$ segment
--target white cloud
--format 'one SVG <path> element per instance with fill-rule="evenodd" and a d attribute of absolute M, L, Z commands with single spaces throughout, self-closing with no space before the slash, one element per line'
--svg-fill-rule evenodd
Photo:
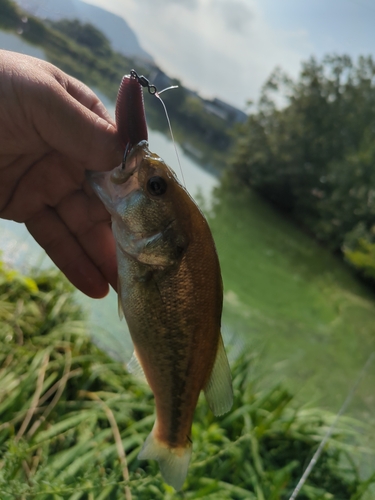
<path fill-rule="evenodd" d="M 238 31 L 244 33 L 247 28 L 249 28 L 249 24 L 253 16 L 252 11 L 245 1 L 239 0 L 219 0 L 212 3 L 212 7 L 218 10 L 222 14 L 224 22 L 229 30 Z"/>
<path fill-rule="evenodd" d="M 257 98 L 261 86 L 274 68 L 278 65 L 295 76 L 299 68 L 301 59 L 307 58 L 312 50 L 307 33 L 303 31 L 287 32 L 271 28 L 264 17 L 258 0 L 164 0 L 85 0 L 123 16 L 137 34 L 141 44 L 167 73 L 181 79 L 183 83 L 200 91 L 206 96 L 218 96 L 240 107 L 244 107 L 247 100 Z"/>

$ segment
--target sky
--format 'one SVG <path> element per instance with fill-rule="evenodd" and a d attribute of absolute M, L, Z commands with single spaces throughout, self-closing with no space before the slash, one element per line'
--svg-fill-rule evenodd
<path fill-rule="evenodd" d="M 122 16 L 136 33 L 143 48 L 149 52 L 164 71 L 171 76 L 181 79 L 185 85 L 198 91 L 205 97 L 217 96 L 245 110 L 248 100 L 257 100 L 262 85 L 277 65 L 293 77 L 297 76 L 303 61 L 314 55 L 320 59 L 327 53 L 346 53 L 356 58 L 359 54 L 368 55 L 375 52 L 375 0 L 83 0 Z"/>

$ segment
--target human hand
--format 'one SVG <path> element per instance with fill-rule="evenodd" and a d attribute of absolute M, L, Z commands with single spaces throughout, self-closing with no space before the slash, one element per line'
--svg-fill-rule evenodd
<path fill-rule="evenodd" d="M 115 126 L 103 105 L 92 91 L 82 83 L 64 73 L 49 63 L 23 55 L 0 50 L 0 217 L 24 223 L 35 239 L 74 285 L 87 295 L 97 298 L 102 297 L 108 292 L 108 283 L 116 287 L 117 271 L 116 266 L 115 245 L 109 223 L 109 215 L 85 182 L 85 170 L 109 170 L 121 163 L 122 149 L 118 140 Z"/>

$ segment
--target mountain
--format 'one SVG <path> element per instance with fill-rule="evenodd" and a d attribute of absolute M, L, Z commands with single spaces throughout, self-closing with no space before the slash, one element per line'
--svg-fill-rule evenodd
<path fill-rule="evenodd" d="M 141 46 L 136 35 L 123 18 L 107 11 L 101 8 L 84 2 L 80 0 L 16 0 L 16 3 L 24 10 L 37 17 L 44 19 L 49 19 L 55 21 L 62 19 L 77 19 L 84 23 L 90 23 L 104 33 L 111 43 L 113 49 L 127 56 L 138 57 L 146 61 L 153 62 L 152 56 L 145 51 Z"/>

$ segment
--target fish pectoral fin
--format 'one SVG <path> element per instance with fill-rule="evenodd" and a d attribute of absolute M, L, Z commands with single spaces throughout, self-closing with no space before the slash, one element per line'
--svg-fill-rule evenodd
<path fill-rule="evenodd" d="M 120 247 L 121 251 L 129 257 L 142 264 L 159 267 L 166 267 L 174 264 L 180 256 L 181 252 L 180 248 L 184 249 L 185 242 L 180 244 L 179 240 L 171 242 L 168 236 L 169 233 L 158 232 L 158 233 L 146 236 L 140 236 L 134 235 L 128 238 L 126 242 L 122 241 Z"/>
<path fill-rule="evenodd" d="M 118 313 L 120 321 L 124 318 L 124 316 L 122 304 L 121 285 L 119 277 L 118 276 L 117 283 L 118 302 Z"/>
<path fill-rule="evenodd" d="M 162 266 L 170 265 L 170 259 L 169 250 L 163 237 L 163 233 L 161 232 L 152 235 L 140 237 L 137 236 L 129 237 L 126 243 L 121 245 L 122 251 L 135 260 L 143 264 L 149 265 Z"/>
<path fill-rule="evenodd" d="M 130 373 L 136 378 L 140 381 L 147 383 L 147 380 L 143 369 L 137 356 L 135 351 L 134 351 L 130 360 L 127 365 L 127 368 L 129 372 Z"/>
<path fill-rule="evenodd" d="M 220 336 L 217 353 L 214 365 L 209 379 L 204 389 L 205 396 L 208 404 L 215 416 L 219 416 L 227 412 L 231 409 L 233 402 L 233 392 L 230 368 L 229 365 L 221 335 Z"/>

